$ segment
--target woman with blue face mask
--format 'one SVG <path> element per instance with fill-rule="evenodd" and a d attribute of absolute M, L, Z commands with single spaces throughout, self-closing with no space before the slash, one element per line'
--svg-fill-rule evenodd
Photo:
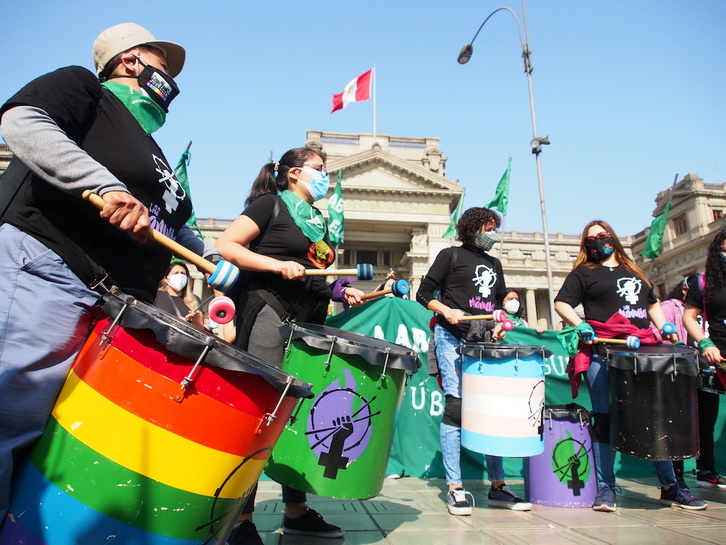
<path fill-rule="evenodd" d="M 232 296 L 236 299 L 236 346 L 270 364 L 280 368 L 284 354 L 284 339 L 277 333 L 284 320 L 320 324 L 324 322 L 331 298 L 352 305 L 361 305 L 363 292 L 339 280 L 328 286 L 320 275 L 305 275 L 305 270 L 313 268 L 325 269 L 333 263 L 336 254 L 330 243 L 325 220 L 313 203 L 325 197 L 329 187 L 329 179 L 325 164 L 325 153 L 308 148 L 295 148 L 287 152 L 277 161 L 264 165 L 254 182 L 243 213 L 221 235 L 216 244 L 223 257 L 244 271 L 242 292 Z M 283 501 L 285 505 L 282 533 L 317 537 L 338 538 L 345 533 L 341 528 L 325 522 L 319 514 L 306 506 L 306 493 L 283 485 Z M 228 545 L 259 545 L 263 543 L 252 520 L 255 495 L 254 491 L 227 541 Z"/>

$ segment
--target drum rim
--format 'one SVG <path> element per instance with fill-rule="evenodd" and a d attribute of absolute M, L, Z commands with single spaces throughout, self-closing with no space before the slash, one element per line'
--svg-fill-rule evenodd
<path fill-rule="evenodd" d="M 118 315 L 122 306 L 127 305 L 126 313 L 117 325 L 123 328 L 151 330 L 155 335 L 156 340 L 167 350 L 182 357 L 195 361 L 201 354 L 208 341 L 212 339 L 211 348 L 202 362 L 206 365 L 235 372 L 242 372 L 260 376 L 273 387 L 280 392 L 288 388 L 288 395 L 307 398 L 313 396 L 311 385 L 252 355 L 235 347 L 210 333 L 204 332 L 157 307 L 144 302 L 124 293 L 118 288 L 112 287 L 110 291 L 102 295 L 101 309 L 111 321 Z M 139 319 L 139 315 L 143 315 L 143 320 L 163 325 L 168 329 L 180 333 L 183 340 L 179 339 L 179 344 L 193 342 L 200 348 L 199 353 L 194 356 L 181 352 L 176 347 L 171 346 L 160 337 L 158 331 L 151 327 L 136 327 L 125 323 L 131 318 Z M 225 354 L 225 358 L 219 358 L 215 352 Z M 113 314 L 109 310 L 117 310 Z"/>
<path fill-rule="evenodd" d="M 544 346 L 540 345 L 510 344 L 505 343 L 467 342 L 460 345 L 458 349 L 459 353 L 463 356 L 476 356 L 479 354 L 473 354 L 474 351 L 484 351 L 489 356 L 495 359 L 502 359 L 511 357 L 511 352 L 519 353 L 521 357 L 528 357 L 534 354 L 541 354 L 543 361 L 554 354 Z"/>
<path fill-rule="evenodd" d="M 414 371 L 420 368 L 421 364 L 416 351 L 392 342 L 351 331 L 324 325 L 301 322 L 291 322 L 285 324 L 280 328 L 286 338 L 293 340 L 300 339 L 313 348 L 328 350 L 331 343 L 335 342 L 336 346 L 340 346 L 343 350 L 333 351 L 348 354 L 359 355 L 372 365 Z M 338 332 L 345 334 L 341 336 L 327 333 L 325 331 Z M 363 352 L 374 353 L 376 357 L 366 357 Z M 322 340 L 319 342 L 310 342 L 305 337 Z M 355 337 L 349 339 L 345 335 Z"/>

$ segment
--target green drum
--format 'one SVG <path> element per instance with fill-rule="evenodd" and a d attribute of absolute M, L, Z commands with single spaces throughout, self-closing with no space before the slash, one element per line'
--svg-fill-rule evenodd
<path fill-rule="evenodd" d="M 282 367 L 285 372 L 313 384 L 314 398 L 302 401 L 273 449 L 265 472 L 274 480 L 300 490 L 322 496 L 345 499 L 366 499 L 377 495 L 382 487 L 394 432 L 397 413 L 403 396 L 407 373 L 416 371 L 420 365 L 416 352 L 396 344 L 351 332 L 325 326 L 293 323 L 283 327 L 283 334 L 289 338 Z"/>

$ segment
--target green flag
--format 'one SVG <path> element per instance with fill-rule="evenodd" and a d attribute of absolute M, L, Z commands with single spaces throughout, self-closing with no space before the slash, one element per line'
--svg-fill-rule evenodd
<path fill-rule="evenodd" d="M 458 203 L 451 218 L 451 221 L 449 226 L 442 236 L 445 237 L 456 237 L 456 225 L 462 214 L 463 209 L 463 205 L 465 194 L 466 188 L 463 188 L 462 194 Z"/>
<path fill-rule="evenodd" d="M 667 223 L 667 216 L 672 206 L 672 202 L 668 201 L 665 206 L 664 211 L 652 221 L 650 231 L 646 241 L 642 252 L 642 256 L 647 259 L 655 259 L 660 253 L 664 234 Z"/>
<path fill-rule="evenodd" d="M 328 229 L 330 240 L 335 246 L 344 242 L 344 202 L 342 192 L 342 186 L 341 181 L 343 177 L 343 170 L 341 169 L 335 189 L 328 203 Z"/>
<path fill-rule="evenodd" d="M 190 152 L 188 148 L 182 154 L 176 167 L 174 175 L 191 200 L 191 195 L 188 181 L 187 166 L 190 161 Z M 195 230 L 200 238 L 204 238 L 201 230 L 198 225 L 193 208 L 191 214 L 186 224 L 186 225 Z"/>
<path fill-rule="evenodd" d="M 511 166 L 511 156 L 508 160 L 508 165 L 497 186 L 494 198 L 487 206 L 487 208 L 496 208 L 505 217 L 507 213 Z"/>

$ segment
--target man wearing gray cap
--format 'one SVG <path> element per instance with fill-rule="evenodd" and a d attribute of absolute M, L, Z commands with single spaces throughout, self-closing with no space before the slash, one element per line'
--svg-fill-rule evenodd
<path fill-rule="evenodd" d="M 100 294 L 111 284 L 143 300 L 151 301 L 170 261 L 171 253 L 154 244 L 144 244 L 143 231 L 150 226 L 183 243 L 184 226 L 193 207 L 151 134 L 163 125 L 170 102 L 179 92 L 173 78 L 181 72 L 185 58 L 185 49 L 174 43 L 156 40 L 150 32 L 134 23 L 124 23 L 103 31 L 92 45 L 96 74 L 76 65 L 62 68 L 31 81 L 0 108 L 0 133 L 15 156 L 0 183 L 0 390 L 0 526 L 5 521 L 11 494 L 11 474 L 21 451 L 40 436 L 71 365 L 87 337 Z M 80 197 L 85 189 L 102 196 L 105 205 L 101 212 Z M 198 240 L 185 244 L 201 254 Z"/>

